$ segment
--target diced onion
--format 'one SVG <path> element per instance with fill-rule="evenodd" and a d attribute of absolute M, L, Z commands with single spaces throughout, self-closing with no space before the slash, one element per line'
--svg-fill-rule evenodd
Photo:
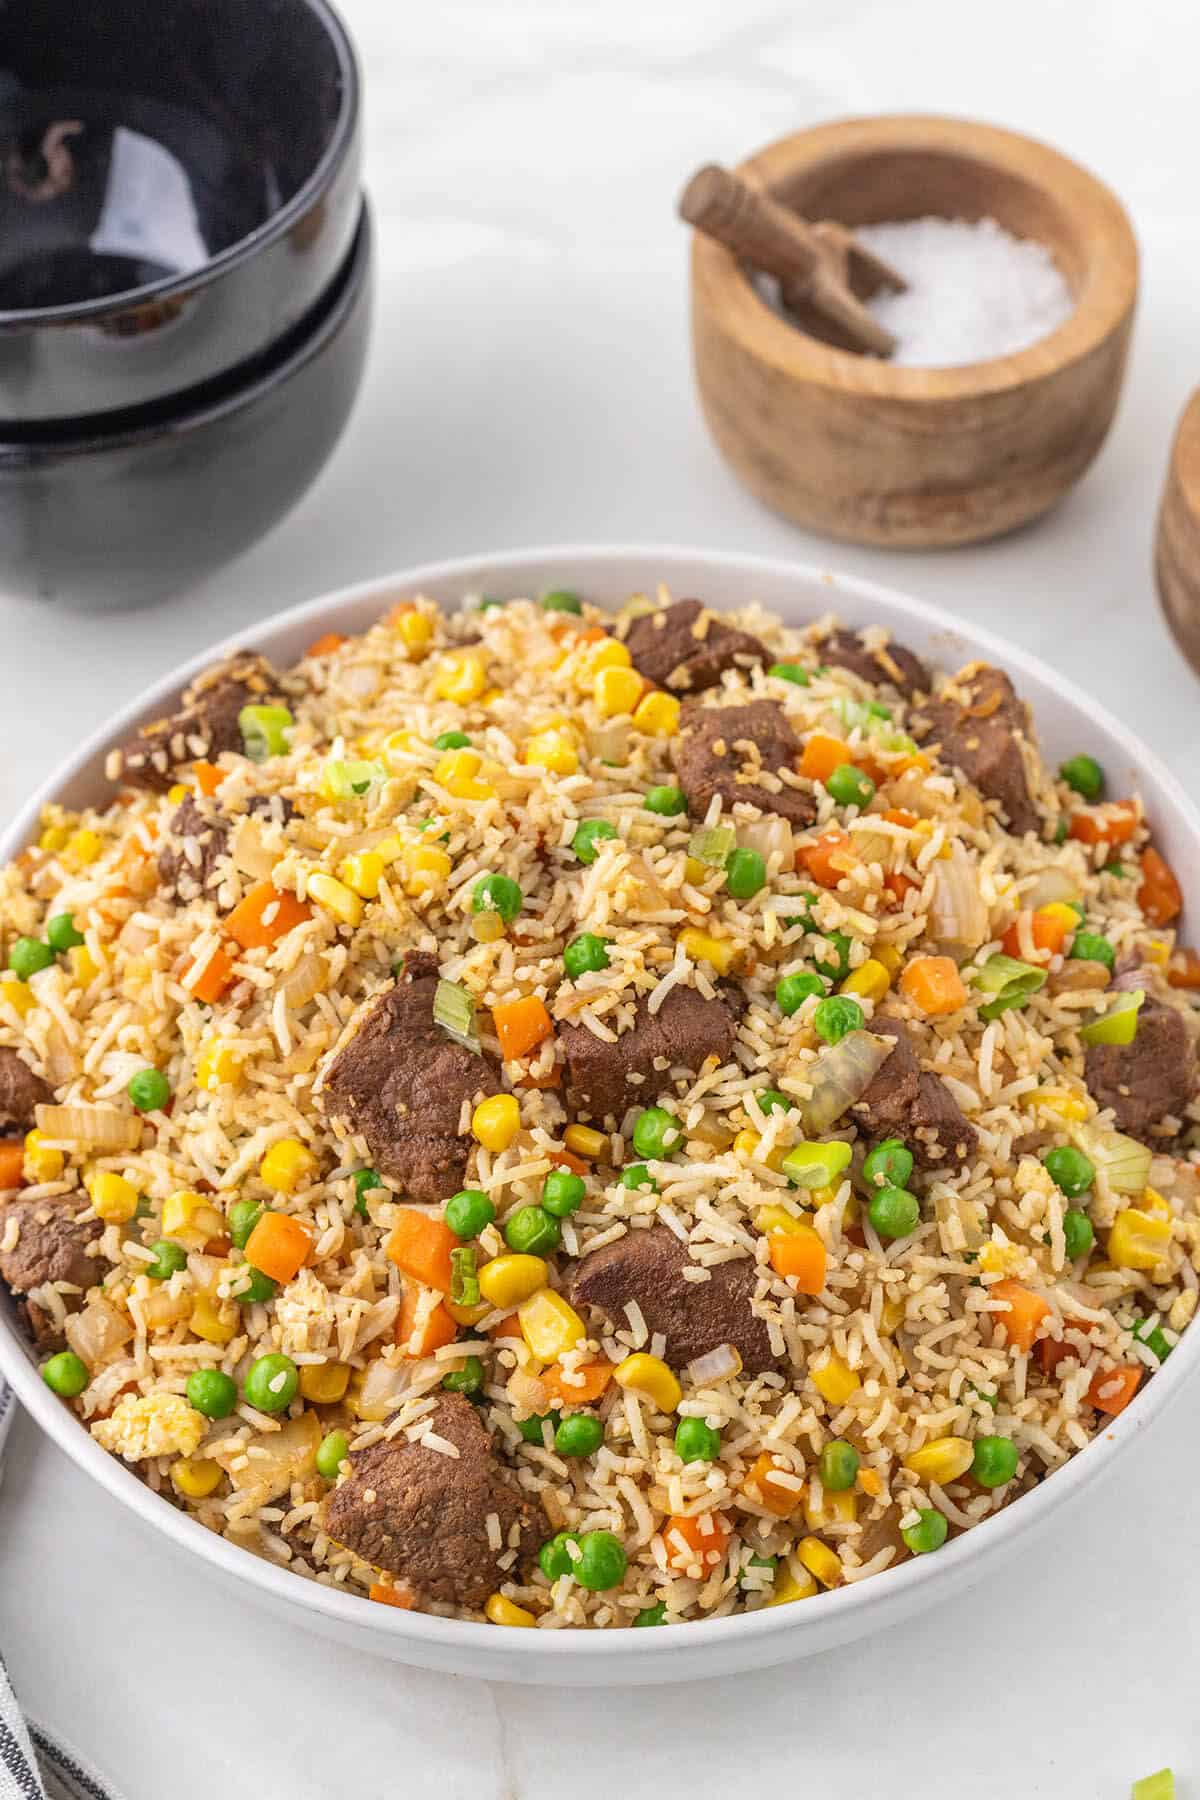
<path fill-rule="evenodd" d="M 237 823 L 231 836 L 230 851 L 232 860 L 239 871 L 255 880 L 261 880 L 269 878 L 279 858 L 277 852 L 267 849 L 263 844 L 260 824 L 252 817 L 244 815 Z"/>
<path fill-rule="evenodd" d="M 1051 904 L 1062 903 L 1074 905 L 1082 898 L 1077 882 L 1061 867 L 1051 867 L 1040 871 L 1032 884 L 1022 895 L 1022 905 L 1034 910 Z"/>
<path fill-rule="evenodd" d="M 393 1367 L 379 1358 L 368 1364 L 357 1406 L 358 1417 L 365 1421 L 381 1421 L 396 1409 L 409 1382 L 409 1371 L 405 1368 Z"/>
<path fill-rule="evenodd" d="M 65 1105 L 39 1104 L 36 1109 L 38 1128 L 48 1140 L 75 1143 L 106 1151 L 132 1150 L 140 1144 L 142 1127 L 140 1119 L 119 1112 L 111 1108 L 94 1105 Z"/>
<path fill-rule="evenodd" d="M 895 1047 L 894 1039 L 859 1030 L 850 1033 L 824 1051 L 803 1074 L 813 1090 L 801 1109 L 806 1131 L 820 1132 L 832 1125 L 864 1092 Z"/>
<path fill-rule="evenodd" d="M 737 834 L 729 827 L 703 827 L 694 832 L 689 842 L 687 852 L 688 856 L 710 867 L 723 867 L 737 844 Z"/>
<path fill-rule="evenodd" d="M 384 672 L 375 664 L 364 664 L 354 666 L 344 671 L 341 677 L 340 684 L 342 690 L 357 700 L 364 701 L 373 698 L 380 688 Z"/>
<path fill-rule="evenodd" d="M 212 1452 L 214 1459 L 225 1467 L 232 1484 L 243 1497 L 261 1506 L 287 1492 L 294 1481 L 305 1479 L 314 1472 L 316 1453 L 321 1441 L 321 1428 L 316 1413 L 306 1410 L 297 1417 L 286 1421 L 278 1431 L 263 1433 L 252 1440 L 248 1448 L 240 1439 L 233 1440 L 229 1451 L 218 1447 Z"/>
<path fill-rule="evenodd" d="M 93 1373 L 133 1336 L 133 1329 L 124 1315 L 105 1299 L 97 1298 L 88 1302 L 81 1311 L 68 1317 L 64 1329 L 69 1345 Z"/>
<path fill-rule="evenodd" d="M 780 868 L 790 871 L 794 865 L 794 839 L 791 825 L 787 820 L 776 815 L 768 815 L 757 821 L 741 826 L 738 833 L 739 842 L 743 847 L 757 851 L 768 865 L 772 856 L 778 856 Z"/>
<path fill-rule="evenodd" d="M 468 990 L 444 979 L 439 979 L 435 993 L 433 1012 L 434 1021 L 442 1027 L 450 1037 L 472 1051 L 479 1050 L 479 1042 L 476 1028 L 474 1002 Z"/>
<path fill-rule="evenodd" d="M 588 731 L 588 745 L 593 756 L 602 762 L 622 766 L 628 762 L 631 733 L 631 720 L 618 717 Z"/>
<path fill-rule="evenodd" d="M 988 912 L 980 891 L 977 873 L 961 844 L 954 842 L 949 857 L 938 858 L 933 865 L 933 885 L 929 916 L 929 934 L 949 951 L 970 952 L 987 940 L 989 933 Z"/>
<path fill-rule="evenodd" d="M 686 1373 L 695 1386 L 712 1387 L 736 1377 L 742 1369 L 742 1359 L 736 1348 L 728 1343 L 724 1343 L 695 1359 L 687 1365 Z"/>
<path fill-rule="evenodd" d="M 328 971 L 324 959 L 314 952 L 307 952 L 279 981 L 277 991 L 283 994 L 288 1009 L 295 1010 L 305 1005 L 327 985 Z"/>

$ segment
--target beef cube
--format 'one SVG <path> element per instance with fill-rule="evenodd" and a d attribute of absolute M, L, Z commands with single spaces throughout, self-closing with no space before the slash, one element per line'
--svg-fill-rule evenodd
<path fill-rule="evenodd" d="M 693 818 L 704 818 L 714 795 L 719 794 L 726 809 L 741 800 L 798 826 L 808 826 L 816 816 L 816 803 L 809 788 L 800 786 L 795 771 L 802 748 L 781 707 L 774 701 L 756 700 L 743 705 L 687 709 L 675 752 L 676 768 Z"/>
<path fill-rule="evenodd" d="M 48 1282 L 67 1282 L 85 1290 L 96 1284 L 100 1276 L 100 1263 L 88 1250 L 104 1230 L 100 1219 L 77 1220 L 73 1215 L 81 1208 L 78 1195 L 73 1199 L 18 1200 L 0 1208 L 0 1241 L 5 1241 L 14 1218 L 18 1221 L 16 1243 L 11 1249 L 0 1254 L 0 1276 L 14 1292 L 26 1293 Z"/>
<path fill-rule="evenodd" d="M 693 694 L 714 686 L 727 669 L 762 665 L 769 659 L 765 648 L 755 637 L 727 624 L 695 599 L 686 599 L 631 621 L 624 638 L 636 670 L 656 685 L 680 693 Z"/>
<path fill-rule="evenodd" d="M 1032 738 L 1028 714 L 1004 671 L 982 664 L 972 664 L 954 678 L 955 695 L 947 694 L 923 706 L 911 725 L 916 733 L 937 742 L 941 761 L 956 769 L 986 797 L 998 801 L 1011 831 L 1018 835 L 1039 829 L 1039 816 L 1031 798 L 1020 740 Z"/>
<path fill-rule="evenodd" d="M 677 985 L 668 992 L 657 1012 L 651 1015 L 646 1001 L 639 1002 L 633 1026 L 620 1033 L 615 1043 L 604 1042 L 584 1025 L 562 1025 L 558 1034 L 566 1059 L 572 1107 L 599 1120 L 619 1121 L 631 1106 L 647 1106 L 671 1084 L 673 1068 L 696 1072 L 711 1055 L 723 1063 L 729 1059 L 736 1038 L 736 1004 L 725 990 L 711 1001 L 693 988 Z"/>
<path fill-rule="evenodd" d="M 0 1048 L 0 1126 L 26 1131 L 36 1124 L 35 1109 L 38 1104 L 52 1103 L 55 1095 L 49 1085 L 27 1065 L 14 1048 Z"/>
<path fill-rule="evenodd" d="M 243 753 L 244 745 L 239 723 L 239 714 L 245 705 L 278 701 L 278 679 L 265 660 L 253 652 L 240 652 L 203 673 L 182 693 L 180 711 L 140 729 L 134 741 L 110 753 L 106 770 L 111 780 L 155 792 L 166 793 L 183 770 L 196 760 L 211 760 L 224 751 Z"/>
<path fill-rule="evenodd" d="M 1167 1116 L 1180 1117 L 1197 1094 L 1197 1068 L 1194 1038 L 1184 1015 L 1177 1008 L 1147 997 L 1139 1012 L 1135 1039 L 1128 1045 L 1088 1045 L 1085 1060 L 1085 1081 L 1099 1107 L 1112 1107 L 1118 1130 L 1143 1138 Z"/>
<path fill-rule="evenodd" d="M 896 1135 L 904 1140 L 919 1165 L 927 1169 L 958 1165 L 975 1147 L 978 1135 L 961 1111 L 945 1083 L 935 1073 L 922 1071 L 907 1028 L 901 1020 L 876 1016 L 867 1028 L 874 1034 L 893 1038 L 895 1046 L 851 1111 L 866 1135 L 875 1142 Z"/>
<path fill-rule="evenodd" d="M 892 686 L 910 700 L 917 692 L 928 693 L 931 687 L 929 672 L 921 660 L 902 644 L 890 640 L 882 650 L 869 648 L 858 633 L 839 628 L 818 643 L 817 650 L 823 663 L 848 670 L 870 683 Z"/>

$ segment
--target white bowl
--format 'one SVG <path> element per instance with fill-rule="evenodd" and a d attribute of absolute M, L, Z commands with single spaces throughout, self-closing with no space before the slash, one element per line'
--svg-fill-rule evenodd
<path fill-rule="evenodd" d="M 507 1681 L 577 1685 L 643 1684 L 725 1675 L 814 1653 L 858 1637 L 951 1596 L 993 1568 L 1136 1439 L 1188 1379 L 1200 1355 L 1200 1330 L 1189 1331 L 1164 1368 L 1090 1446 L 1030 1494 L 937 1552 L 850 1587 L 792 1605 L 709 1622 L 641 1630 L 591 1632 L 516 1630 L 397 1611 L 299 1578 L 232 1546 L 154 1495 L 124 1465 L 104 1452 L 43 1384 L 6 1293 L 0 1308 L 0 1368 L 43 1429 L 77 1464 L 178 1550 L 208 1562 L 215 1576 L 255 1595 L 280 1616 L 360 1649 L 426 1668 Z M 1173 777 L 1123 726 L 1041 662 L 988 633 L 966 627 L 939 610 L 872 584 L 781 562 L 668 548 L 597 549 L 568 546 L 428 565 L 297 607 L 208 651 L 165 678 L 88 743 L 37 793 L 0 841 L 0 858 L 7 860 L 31 839 L 44 804 L 84 805 L 104 798 L 104 754 L 139 723 L 161 715 L 186 681 L 238 643 L 249 643 L 283 666 L 295 660 L 313 638 L 330 629 L 351 634 L 369 625 L 392 599 L 418 590 L 450 605 L 464 593 L 529 594 L 569 586 L 604 604 L 665 581 L 676 596 L 698 595 L 719 608 L 758 601 L 796 625 L 834 608 L 851 625 L 882 623 L 934 664 L 949 667 L 977 655 L 1007 668 L 1033 712 L 1049 760 L 1086 750 L 1104 762 L 1116 792 L 1139 786 L 1158 841 L 1188 892 L 1200 891 L 1200 819 Z"/>

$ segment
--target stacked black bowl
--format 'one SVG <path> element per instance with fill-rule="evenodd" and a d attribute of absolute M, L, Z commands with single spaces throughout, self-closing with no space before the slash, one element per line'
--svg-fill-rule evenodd
<path fill-rule="evenodd" d="M 282 516 L 317 476 L 345 424 L 360 382 L 369 332 L 373 262 L 370 219 L 361 189 L 360 83 L 351 40 L 325 0 L 0 0 L 0 590 L 88 604 L 135 604 L 180 590 L 250 544 Z"/>

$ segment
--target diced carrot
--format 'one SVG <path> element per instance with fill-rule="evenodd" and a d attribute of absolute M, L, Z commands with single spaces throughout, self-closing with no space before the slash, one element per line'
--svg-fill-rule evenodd
<path fill-rule="evenodd" d="M 1038 1294 L 1011 1277 L 994 1284 L 989 1291 L 990 1297 L 1005 1302 L 1007 1310 L 991 1314 L 993 1321 L 1004 1333 L 1007 1339 L 1016 1349 L 1027 1352 L 1032 1348 L 1038 1326 L 1051 1310 L 1048 1303 Z"/>
<path fill-rule="evenodd" d="M 289 1215 L 267 1211 L 260 1216 L 245 1244 L 246 1261 L 276 1282 L 285 1283 L 292 1280 L 308 1258 L 312 1247 L 312 1234 L 304 1223 Z"/>
<path fill-rule="evenodd" d="M 1167 971 L 1168 984 L 1179 989 L 1192 990 L 1200 989 L 1200 954 L 1190 948 L 1179 948 L 1170 956 Z"/>
<path fill-rule="evenodd" d="M 706 1512 L 696 1515 L 674 1515 L 668 1518 L 662 1529 L 669 1568 L 682 1571 L 700 1563 L 708 1573 L 720 1565 L 724 1558 L 730 1536 L 729 1524 L 720 1513 Z"/>
<path fill-rule="evenodd" d="M 858 1478 L 858 1484 L 862 1491 L 872 1497 L 877 1497 L 882 1491 L 882 1478 L 876 1470 L 864 1467 L 859 1469 Z"/>
<path fill-rule="evenodd" d="M 891 765 L 888 772 L 894 778 L 915 770 L 928 774 L 933 768 L 932 761 L 928 754 L 919 750 L 906 755 Z"/>
<path fill-rule="evenodd" d="M 925 956 L 911 959 L 902 970 L 899 983 L 901 992 L 926 1016 L 942 1016 L 958 1011 L 966 1002 L 967 994 L 954 960 L 946 956 Z"/>
<path fill-rule="evenodd" d="M 0 1190 L 18 1188 L 23 1185 L 24 1146 L 21 1139 L 0 1141 Z"/>
<path fill-rule="evenodd" d="M 265 880 L 252 888 L 224 920 L 226 930 L 245 949 L 272 945 L 288 932 L 311 916 L 310 908 L 292 893 L 275 888 L 271 882 Z"/>
<path fill-rule="evenodd" d="M 1140 1383 L 1144 1370 L 1140 1364 L 1122 1365 L 1099 1372 L 1093 1377 L 1086 1396 L 1089 1402 L 1104 1414 L 1115 1415 L 1123 1411 L 1132 1399 Z"/>
<path fill-rule="evenodd" d="M 562 1085 L 562 1066 L 556 1063 L 545 1074 L 525 1074 L 516 1080 L 517 1087 L 544 1090 L 556 1089 Z"/>
<path fill-rule="evenodd" d="M 118 861 L 123 873 L 129 873 L 147 860 L 152 853 L 158 834 L 158 822 L 151 818 L 142 818 L 124 841 Z M 107 897 L 114 898 L 126 896 L 129 890 L 123 887 L 111 886 L 106 891 Z"/>
<path fill-rule="evenodd" d="M 601 627 L 592 625 L 578 628 L 576 632 L 576 643 L 587 645 L 602 642 L 609 634 Z M 567 629 L 571 628 L 572 614 L 559 614 L 558 618 L 560 623 Z"/>
<path fill-rule="evenodd" d="M 790 1233 L 777 1232 L 768 1234 L 769 1255 L 772 1267 L 777 1274 L 795 1280 L 800 1292 L 811 1295 L 821 1294 L 825 1284 L 827 1257 L 823 1242 L 814 1230 L 809 1229 L 802 1232 Z"/>
<path fill-rule="evenodd" d="M 793 1475 L 790 1466 L 778 1460 L 770 1452 L 763 1452 L 757 1458 L 742 1482 L 742 1490 L 750 1500 L 764 1507 L 776 1516 L 782 1518 L 793 1512 L 802 1498 L 803 1488 L 779 1481 L 778 1477 L 781 1472 L 786 1476 Z"/>
<path fill-rule="evenodd" d="M 905 808 L 889 808 L 882 815 L 885 821 L 910 829 L 918 823 L 918 816 Z"/>
<path fill-rule="evenodd" d="M 515 1060 L 526 1055 L 553 1032 L 553 1022 L 542 1000 L 535 994 L 502 1004 L 492 1008 L 492 1017 L 500 1045 L 501 1055 L 506 1060 Z"/>
<path fill-rule="evenodd" d="M 1033 1351 L 1047 1376 L 1053 1376 L 1057 1371 L 1059 1364 L 1069 1358 L 1080 1360 L 1083 1354 L 1077 1345 L 1063 1338 L 1044 1337 L 1036 1341 Z M 1070 1317 L 1066 1322 L 1074 1331 L 1088 1333 L 1092 1328 L 1089 1322 Z"/>
<path fill-rule="evenodd" d="M 403 600 L 394 604 L 385 617 L 384 622 L 391 626 L 395 626 L 403 616 L 415 609 L 415 602 L 411 600 Z"/>
<path fill-rule="evenodd" d="M 331 654 L 347 641 L 346 636 L 335 632 L 328 632 L 323 634 L 310 644 L 305 652 L 305 656 L 311 658 L 323 656 Z"/>
<path fill-rule="evenodd" d="M 844 741 L 819 731 L 812 734 L 805 743 L 799 766 L 799 774 L 816 782 L 825 783 L 836 767 L 854 763 L 854 753 Z"/>
<path fill-rule="evenodd" d="M 1152 845 L 1146 847 L 1141 860 L 1142 881 L 1137 896 L 1138 903 L 1150 924 L 1164 927 L 1178 917 L 1183 908 L 1183 894 L 1176 876 L 1159 852 Z"/>
<path fill-rule="evenodd" d="M 1069 929 L 1067 923 L 1053 913 L 1038 909 L 1031 914 L 1031 933 L 1034 944 L 1038 951 L 1046 952 L 1047 957 L 1061 952 Z M 1018 959 L 1024 957 L 1021 942 L 1020 920 L 1016 920 L 1008 927 L 1002 938 L 1003 948 L 1008 955 Z"/>
<path fill-rule="evenodd" d="M 199 791 L 206 796 L 212 796 L 226 778 L 227 772 L 207 761 L 198 761 L 191 766 Z"/>
<path fill-rule="evenodd" d="M 404 1610 L 410 1610 L 414 1607 L 415 1598 L 411 1590 L 403 1586 L 398 1586 L 390 1582 L 374 1582 L 369 1588 L 368 1597 L 371 1601 Z M 309 655 L 314 654 L 310 648 Z"/>
<path fill-rule="evenodd" d="M 557 1363 L 550 1365 L 540 1377 L 550 1401 L 558 1405 L 569 1404 L 591 1404 L 603 1395 L 611 1381 L 614 1365 L 605 1359 L 578 1365 L 572 1372 L 574 1379 L 565 1381 L 562 1366 Z"/>
<path fill-rule="evenodd" d="M 394 1329 L 394 1340 L 406 1356 L 417 1358 L 431 1354 L 454 1341 L 457 1334 L 457 1325 L 444 1304 L 440 1299 L 426 1315 L 418 1332 L 417 1315 L 422 1296 L 420 1287 L 414 1282 L 407 1282 L 404 1287 L 399 1311 Z"/>
<path fill-rule="evenodd" d="M 1128 841 L 1134 834 L 1138 821 L 1138 810 L 1132 803 L 1118 802 L 1077 811 L 1070 816 L 1068 836 L 1089 846 L 1101 844 L 1114 845 Z"/>
<path fill-rule="evenodd" d="M 202 970 L 194 981 L 190 979 L 190 971 L 195 965 L 190 958 L 181 975 L 182 984 L 194 998 L 210 1005 L 219 1000 L 234 978 L 234 961 L 219 945 L 207 960 Z"/>
<path fill-rule="evenodd" d="M 564 1168 L 575 1174 L 585 1176 L 589 1173 L 589 1164 L 566 1149 L 558 1146 L 551 1146 L 546 1148 L 546 1154 L 549 1160 L 558 1167 Z"/>
<path fill-rule="evenodd" d="M 903 906 L 908 892 L 920 889 L 921 883 L 901 872 L 889 872 L 883 876 L 883 886 L 893 898 L 897 906 Z"/>
<path fill-rule="evenodd" d="M 441 1219 L 433 1218 L 409 1208 L 400 1212 L 385 1247 L 388 1258 L 404 1273 L 444 1294 L 451 1293 L 452 1277 L 451 1251 L 459 1247 L 459 1239 Z"/>
<path fill-rule="evenodd" d="M 796 854 L 797 867 L 802 866 L 822 886 L 833 888 L 855 861 L 849 836 L 838 829 L 832 829 L 811 844 L 801 845 Z"/>
<path fill-rule="evenodd" d="M 487 1335 L 492 1338 L 521 1338 L 522 1334 L 519 1315 L 516 1311 L 506 1315 L 488 1329 Z"/>

